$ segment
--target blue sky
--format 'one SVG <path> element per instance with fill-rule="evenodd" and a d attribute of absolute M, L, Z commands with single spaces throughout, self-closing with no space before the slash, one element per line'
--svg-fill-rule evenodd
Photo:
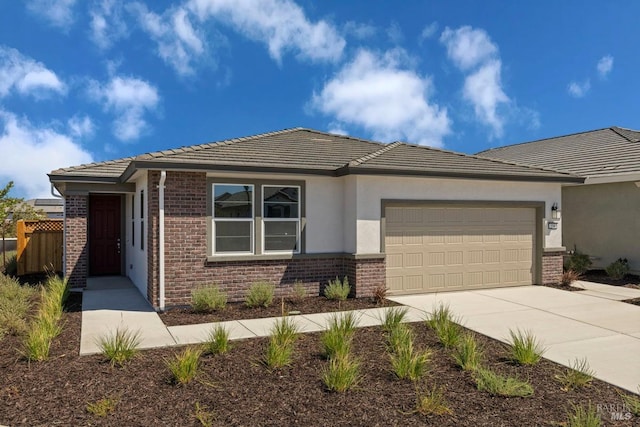
<path fill-rule="evenodd" d="M 15 195 L 26 197 L 45 196 L 50 192 L 46 172 L 61 167 L 300 126 L 387 142 L 399 140 L 470 153 L 492 147 L 611 126 L 639 128 L 635 95 L 640 91 L 637 18 L 640 14 L 639 1 L 538 1 L 534 2 L 457 0 L 444 1 L 232 0 L 130 1 L 114 0 L 25 0 L 0 3 L 0 183 L 15 180 Z"/>

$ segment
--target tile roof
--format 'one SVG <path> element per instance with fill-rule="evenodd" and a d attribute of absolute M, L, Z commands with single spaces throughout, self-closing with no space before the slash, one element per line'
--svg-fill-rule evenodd
<path fill-rule="evenodd" d="M 51 181 L 61 181 L 85 179 L 124 181 L 137 169 L 176 168 L 206 170 L 244 170 L 277 171 L 288 170 L 296 172 L 337 176 L 353 173 L 438 176 L 484 177 L 488 179 L 517 179 L 567 181 L 582 181 L 569 174 L 452 152 L 398 142 L 387 144 L 300 128 L 295 128 L 275 132 L 144 154 L 134 157 L 55 170 L 50 173 Z"/>
<path fill-rule="evenodd" d="M 640 131 L 631 130 L 618 127 L 612 127 L 603 129 L 506 146 L 488 150 L 478 153 L 480 157 L 496 159 L 555 170 L 570 173 L 587 178 L 616 174 L 640 172 Z"/>

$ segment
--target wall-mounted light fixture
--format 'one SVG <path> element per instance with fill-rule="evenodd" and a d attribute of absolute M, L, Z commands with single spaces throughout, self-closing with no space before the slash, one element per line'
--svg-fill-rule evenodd
<path fill-rule="evenodd" d="M 558 207 L 557 203 L 554 202 L 551 207 L 551 213 L 552 219 L 557 219 L 559 218 L 558 211 Z"/>

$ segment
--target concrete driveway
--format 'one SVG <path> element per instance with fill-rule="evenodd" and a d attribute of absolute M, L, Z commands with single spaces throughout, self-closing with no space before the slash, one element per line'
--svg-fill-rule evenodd
<path fill-rule="evenodd" d="M 510 330 L 517 328 L 531 330 L 546 348 L 545 358 L 567 366 L 577 358 L 586 358 L 599 379 L 636 393 L 640 383 L 640 306 L 624 303 L 619 300 L 640 297 L 640 290 L 587 283 L 577 283 L 587 291 L 570 292 L 539 286 L 535 286 L 391 297 L 393 301 L 428 312 L 441 302 L 449 305 L 455 314 L 461 316 L 465 327 L 506 343 Z"/>

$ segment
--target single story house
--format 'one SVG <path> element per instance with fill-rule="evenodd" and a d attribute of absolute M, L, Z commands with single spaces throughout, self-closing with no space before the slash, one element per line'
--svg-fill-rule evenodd
<path fill-rule="evenodd" d="M 632 272 L 640 275 L 640 131 L 616 127 L 596 130 L 497 148 L 478 153 L 482 157 L 555 170 L 583 177 L 584 183 L 566 184 L 562 189 L 562 197 L 563 241 L 567 248 L 578 250 L 591 256 L 593 261 L 593 268 L 604 268 L 619 258 L 627 258 Z"/>
<path fill-rule="evenodd" d="M 234 300 L 241 300 L 252 282 L 266 280 L 277 285 L 277 296 L 291 292 L 294 283 L 303 283 L 309 293 L 317 295 L 328 280 L 347 275 L 355 297 L 371 295 L 376 287 L 386 286 L 392 294 L 472 289 L 556 282 L 562 273 L 562 222 L 549 220 L 552 206 L 561 202 L 561 185 L 584 181 L 574 175 L 398 142 L 388 144 L 297 128 L 55 170 L 48 177 L 65 200 L 65 272 L 72 286 L 85 286 L 88 275 L 127 275 L 156 308 L 187 304 L 193 287 L 216 283 Z"/>

